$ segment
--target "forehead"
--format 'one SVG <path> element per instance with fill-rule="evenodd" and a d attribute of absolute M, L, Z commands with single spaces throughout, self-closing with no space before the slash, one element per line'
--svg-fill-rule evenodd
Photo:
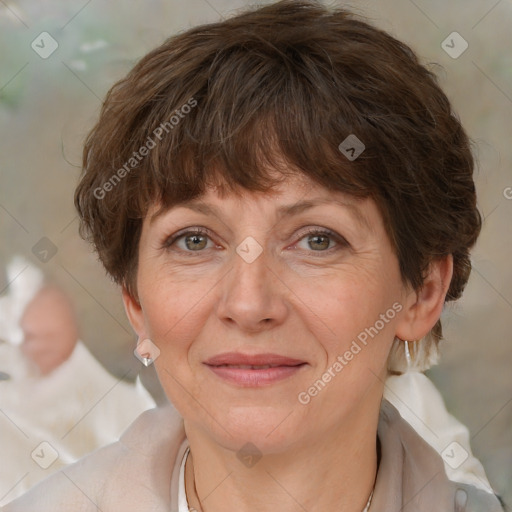
<path fill-rule="evenodd" d="M 380 216 L 372 200 L 357 198 L 346 193 L 326 188 L 303 175 L 296 175 L 282 180 L 277 184 L 265 191 L 250 191 L 241 187 L 234 190 L 222 185 L 208 187 L 204 193 L 194 198 L 176 203 L 169 207 L 153 204 L 146 217 L 151 225 L 160 217 L 176 209 L 184 209 L 218 217 L 228 217 L 240 208 L 250 208 L 254 206 L 259 213 L 267 212 L 274 217 L 280 218 L 293 216 L 318 206 L 329 206 L 345 209 L 360 226 L 373 232 L 374 216 Z"/>

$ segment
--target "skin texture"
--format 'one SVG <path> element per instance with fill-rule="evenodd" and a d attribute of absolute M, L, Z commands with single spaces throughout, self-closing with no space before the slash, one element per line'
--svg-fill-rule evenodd
<path fill-rule="evenodd" d="M 21 347 L 23 353 L 37 368 L 41 375 L 48 375 L 69 358 L 75 348 L 78 337 L 78 330 L 74 310 L 68 297 L 59 288 L 51 286 L 44 286 L 35 296 L 25 309 L 20 324 L 24 334 L 24 340 Z"/>
<path fill-rule="evenodd" d="M 376 205 L 370 198 L 359 202 L 339 192 L 330 191 L 298 175 L 265 194 L 243 191 L 221 199 L 212 188 L 199 200 L 220 210 L 208 215 L 177 206 L 151 219 L 159 206 L 154 204 L 144 221 L 139 250 L 136 298 L 123 291 L 125 309 L 140 339 L 150 338 L 161 351 L 155 365 L 165 392 L 184 419 L 191 450 L 186 469 L 189 506 L 209 512 L 224 510 L 227 502 L 232 510 L 299 510 L 301 505 L 310 512 L 331 510 L 362 511 L 374 484 L 377 467 L 376 431 L 389 351 L 394 337 L 411 340 L 423 337 L 438 320 L 452 273 L 451 255 L 433 264 L 419 294 L 402 283 L 397 260 Z M 290 378 L 260 388 L 242 388 L 222 380 L 202 363 L 214 355 L 234 350 L 246 354 L 274 353 L 306 361 L 307 365 Z M 401 304 L 401 311 L 388 321 L 375 337 L 306 405 L 298 402 L 298 394 L 307 389 L 347 351 L 358 334 L 375 323 L 395 302 Z M 250 235 L 264 250 L 252 263 L 247 263 L 235 250 Z M 318 198 L 326 203 L 280 218 L 276 212 L 281 206 Z M 255 445 L 263 457 L 252 467 L 242 464 L 236 453 L 248 442 Z M 181 237 L 165 248 L 165 241 L 180 230 L 197 227 L 208 228 L 207 238 Z M 307 235 L 308 228 L 333 231 L 341 238 Z M 365 221 L 358 221 L 353 207 Z"/>

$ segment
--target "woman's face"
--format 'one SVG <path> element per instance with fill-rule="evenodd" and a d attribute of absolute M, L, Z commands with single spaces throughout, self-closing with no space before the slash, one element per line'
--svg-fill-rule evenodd
<path fill-rule="evenodd" d="M 357 408 L 379 404 L 388 354 L 399 323 L 406 292 L 401 281 L 397 257 L 393 251 L 377 207 L 371 199 L 356 202 L 352 197 L 325 189 L 298 175 L 266 194 L 248 192 L 220 199 L 212 188 L 198 200 L 181 204 L 155 217 L 156 205 L 145 218 L 140 241 L 137 283 L 139 304 L 125 295 L 126 306 L 133 326 L 141 338 L 150 338 L 161 352 L 154 363 L 166 394 L 184 418 L 186 426 L 194 426 L 224 446 L 234 449 L 252 441 L 262 452 L 277 452 L 298 443 L 309 441 L 341 426 Z"/>

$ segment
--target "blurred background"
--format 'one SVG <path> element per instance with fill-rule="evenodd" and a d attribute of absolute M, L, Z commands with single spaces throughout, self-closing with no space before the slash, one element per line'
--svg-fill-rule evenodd
<path fill-rule="evenodd" d="M 105 93 L 114 81 L 122 77 L 138 59 L 169 36 L 198 24 L 215 21 L 252 4 L 243 0 L 146 0 L 139 2 L 70 0 L 63 2 L 48 0 L 0 0 L 0 295 L 8 292 L 11 282 L 4 269 L 14 255 L 22 255 L 71 296 L 78 312 L 81 339 L 107 370 L 118 378 L 141 365 L 132 355 L 136 339 L 124 315 L 118 288 L 112 285 L 88 245 L 79 238 L 72 197 L 80 171 L 82 141 L 96 119 Z M 512 321 L 511 221 L 512 211 L 512 2 L 508 0 L 381 0 L 352 2 L 325 2 L 331 5 L 346 5 L 412 46 L 423 62 L 431 64 L 473 141 L 478 164 L 475 175 L 484 227 L 472 257 L 474 269 L 463 299 L 445 310 L 443 317 L 445 337 L 440 364 L 428 372 L 444 396 L 449 411 L 469 427 L 474 454 L 481 460 L 495 489 L 512 505 Z M 158 401 L 159 390 L 151 368 L 143 368 L 143 380 Z"/>

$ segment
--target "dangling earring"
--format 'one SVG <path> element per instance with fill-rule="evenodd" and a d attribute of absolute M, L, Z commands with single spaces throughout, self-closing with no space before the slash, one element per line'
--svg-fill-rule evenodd
<path fill-rule="evenodd" d="M 409 342 L 406 340 L 404 340 L 404 344 L 405 356 L 407 363 L 407 370 L 411 370 L 410 369 L 412 365 L 412 360 L 410 351 L 409 346 Z"/>
<path fill-rule="evenodd" d="M 151 365 L 157 358 L 160 354 L 160 350 L 158 348 L 151 340 L 147 338 L 141 341 L 139 337 L 137 345 L 134 351 L 134 355 L 147 367 Z"/>

